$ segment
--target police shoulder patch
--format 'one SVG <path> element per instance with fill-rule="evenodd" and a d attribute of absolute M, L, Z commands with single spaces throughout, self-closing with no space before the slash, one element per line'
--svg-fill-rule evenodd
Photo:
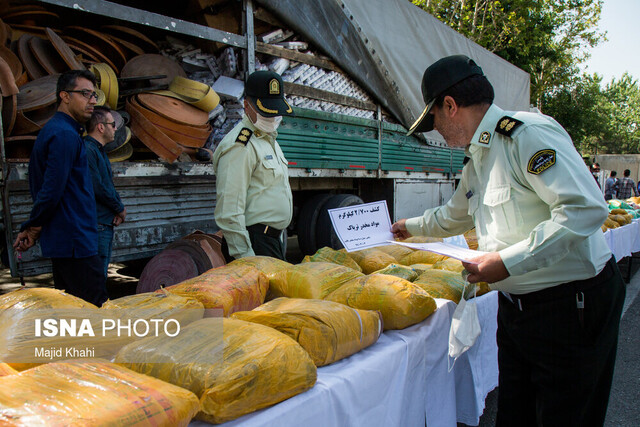
<path fill-rule="evenodd" d="M 240 143 L 246 146 L 250 139 L 253 133 L 252 129 L 247 128 L 243 128 L 239 133 L 235 141 L 236 143 Z"/>
<path fill-rule="evenodd" d="M 533 154 L 528 163 L 527 167 L 527 171 L 535 175 L 539 175 L 540 174 L 551 167 L 556 164 L 556 151 L 552 149 L 545 149 L 537 152 Z"/>
<path fill-rule="evenodd" d="M 511 137 L 511 135 L 519 126 L 523 124 L 523 122 L 514 118 L 507 116 L 503 116 L 498 122 L 496 126 L 495 131 L 501 134 L 506 136 Z"/>

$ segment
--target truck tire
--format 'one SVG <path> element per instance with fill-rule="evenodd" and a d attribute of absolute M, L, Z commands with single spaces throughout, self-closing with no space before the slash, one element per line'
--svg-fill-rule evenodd
<path fill-rule="evenodd" d="M 363 200 L 357 196 L 349 194 L 339 194 L 331 197 L 322 207 L 317 221 L 316 232 L 316 239 L 317 247 L 320 248 L 327 246 L 336 249 L 341 249 L 343 246 L 333 228 L 328 210 L 338 208 L 363 204 Z"/>
<path fill-rule="evenodd" d="M 319 214 L 322 207 L 333 195 L 326 193 L 322 193 L 313 196 L 304 204 L 300 212 L 297 223 L 298 244 L 301 252 L 305 255 L 310 255 L 315 253 L 318 248 L 316 244 L 316 227 Z"/>

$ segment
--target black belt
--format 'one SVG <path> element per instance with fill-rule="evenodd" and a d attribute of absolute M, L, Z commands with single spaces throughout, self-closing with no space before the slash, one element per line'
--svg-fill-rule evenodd
<path fill-rule="evenodd" d="M 561 284 L 538 291 L 525 294 L 513 294 L 503 293 L 505 297 L 522 309 L 522 305 L 532 305 L 574 295 L 578 292 L 585 291 L 601 283 L 610 279 L 618 268 L 613 255 L 607 262 L 601 272 L 592 278 L 574 281 Z"/>
<path fill-rule="evenodd" d="M 256 224 L 245 227 L 250 232 L 258 234 L 265 234 L 268 236 L 279 239 L 281 235 L 283 230 L 279 230 L 269 226 L 262 224 Z"/>

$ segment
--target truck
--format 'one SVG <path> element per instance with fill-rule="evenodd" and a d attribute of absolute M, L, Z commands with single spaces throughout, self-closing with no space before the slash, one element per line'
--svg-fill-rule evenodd
<path fill-rule="evenodd" d="M 278 131 L 278 140 L 287 159 L 294 204 L 294 217 L 288 229 L 289 241 L 298 244 L 301 254 L 309 254 L 324 246 L 340 247 L 326 210 L 385 199 L 392 220 L 419 215 L 426 209 L 446 203 L 453 193 L 463 167 L 464 151 L 448 148 L 438 133 L 406 136 L 407 129 L 424 108 L 420 84 L 425 67 L 442 57 L 453 54 L 465 54 L 473 58 L 483 69 L 495 88 L 497 104 L 508 110 L 529 109 L 529 75 L 511 64 L 469 40 L 406 0 L 192 0 L 184 8 L 168 2 L 77 0 L 42 0 L 37 2 L 57 12 L 64 25 L 80 22 L 91 28 L 113 23 L 139 29 L 146 34 L 176 36 L 201 45 L 203 50 L 230 47 L 241 52 L 240 74 L 246 76 L 256 69 L 259 57 L 281 58 L 346 75 L 368 95 L 367 100 L 290 82 L 285 82 L 285 93 L 290 96 L 336 104 L 370 113 L 366 117 L 295 107 L 296 117 L 284 119 Z M 168 244 L 197 229 L 210 233 L 215 232 L 215 177 L 211 164 L 200 162 L 125 161 L 112 164 L 115 185 L 128 211 L 127 221 L 115 230 L 112 263 L 151 258 Z M 6 157 L 2 140 L 2 223 L 4 235 L 4 261 L 14 275 L 33 275 L 50 271 L 50 262 L 42 257 L 38 245 L 24 253 L 19 261 L 11 246 L 21 223 L 28 218 L 32 203 L 28 188 L 28 162 L 9 161 Z M 280 28 L 295 32 L 321 54 L 310 55 L 260 41 L 256 38 L 256 28 Z"/>

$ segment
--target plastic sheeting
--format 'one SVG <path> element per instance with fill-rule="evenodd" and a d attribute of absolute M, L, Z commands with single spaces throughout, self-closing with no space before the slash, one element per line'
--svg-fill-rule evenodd
<path fill-rule="evenodd" d="M 385 330 L 394 329 L 403 329 L 409 326 L 422 321 L 432 314 L 436 309 L 436 304 L 433 298 L 418 286 L 406 280 L 394 276 L 379 274 L 370 274 L 350 281 L 326 297 L 326 300 L 337 302 L 356 308 L 368 310 L 378 310 L 382 314 Z"/>
<path fill-rule="evenodd" d="M 394 264 L 390 265 L 373 273 L 379 274 L 383 274 L 390 275 L 402 278 L 411 282 L 418 277 L 419 273 L 411 267 L 402 265 Z"/>
<path fill-rule="evenodd" d="M 456 426 L 456 421 L 470 425 L 478 425 L 487 393 L 496 387 L 498 378 L 496 334 L 498 299 L 495 291 L 478 299 L 477 303 L 482 332 L 475 345 L 458 359 L 452 372 L 448 372 L 447 361 L 449 329 L 452 315 L 456 305 L 448 300 L 437 300 L 438 310 L 424 321 L 403 330 L 386 331 L 374 345 L 348 358 L 318 369 L 318 383 L 310 390 L 270 408 L 244 416 L 225 425 L 231 427 L 278 427 L 373 426 Z M 204 423 L 194 421 L 192 427 L 203 427 Z"/>
<path fill-rule="evenodd" d="M 309 262 L 328 262 L 345 266 L 360 272 L 363 270 L 361 268 L 345 251 L 337 250 L 327 247 L 319 248 L 314 255 L 308 255 L 303 258 L 302 263 Z"/>
<path fill-rule="evenodd" d="M 441 298 L 448 299 L 456 303 L 460 301 L 464 287 L 464 280 L 459 272 L 455 272 L 444 270 L 429 269 L 422 273 L 413 283 L 426 291 L 430 295 L 435 298 Z"/>
<path fill-rule="evenodd" d="M 455 54 L 465 54 L 474 59 L 483 69 L 495 90 L 495 103 L 505 110 L 528 110 L 530 103 L 530 75 L 466 38 L 407 0 L 256 0 L 259 4 L 264 6 L 275 14 L 292 29 L 305 37 L 330 57 L 359 84 L 373 95 L 379 103 L 399 120 L 407 129 L 426 107 L 420 90 L 422 75 L 427 67 L 442 57 Z M 431 137 L 435 139 L 441 139 L 435 132 Z"/>
<path fill-rule="evenodd" d="M 364 249 L 348 253 L 348 254 L 361 268 L 364 274 L 369 274 L 386 267 L 391 264 L 396 262 L 396 259 L 392 256 L 376 248 L 370 248 L 368 249 Z"/>
<path fill-rule="evenodd" d="M 311 262 L 295 265 L 288 269 L 280 272 L 271 283 L 270 294 L 276 297 L 302 298 L 313 299 L 322 299 L 329 294 L 337 289 L 345 283 L 355 278 L 363 276 L 362 273 L 344 266 L 326 262 Z"/>
<path fill-rule="evenodd" d="M 186 426 L 199 409 L 198 399 L 192 392 L 168 383 L 148 377 L 105 361 L 82 361 L 82 363 L 52 363 L 31 369 L 20 374 L 3 377 L 0 389 L 0 423 L 4 426 L 46 425 L 53 426 L 101 426 L 110 427 L 139 425 L 168 426 Z"/>
<path fill-rule="evenodd" d="M 200 397 L 201 411 L 196 417 L 201 420 L 216 423 L 228 421 L 261 408 L 267 407 L 307 390 L 315 384 L 317 373 L 316 368 L 309 356 L 298 343 L 286 335 L 266 326 L 235 319 L 222 318 L 224 333 L 220 333 L 220 319 L 209 318 L 194 322 L 182 330 L 179 336 L 170 341 L 162 338 L 149 338 L 132 344 L 122 349 L 116 357 L 116 362 L 127 361 L 124 365 L 134 370 L 188 389 Z M 153 363 L 170 357 L 180 363 Z M 222 345 L 223 356 L 221 361 L 216 350 Z"/>
<path fill-rule="evenodd" d="M 18 374 L 18 371 L 14 369 L 9 365 L 5 363 L 0 363 L 0 377 L 8 375 Z"/>
<path fill-rule="evenodd" d="M 182 296 L 195 298 L 201 302 L 206 309 L 222 309 L 224 317 L 228 317 L 232 312 L 250 310 L 260 305 L 264 302 L 269 284 L 266 276 L 256 268 L 249 265 L 228 265 L 212 269 L 201 275 L 172 286 L 165 288 L 167 292 Z M 156 292 L 164 292 L 165 290 L 160 290 Z"/>
<path fill-rule="evenodd" d="M 349 356 L 375 343 L 382 332 L 382 320 L 379 313 L 375 311 L 355 309 L 339 303 L 314 299 L 303 299 L 279 298 L 250 311 L 233 313 L 232 318 L 258 323 L 274 328 L 296 340 L 309 354 L 316 366 L 322 366 L 330 364 Z"/>

